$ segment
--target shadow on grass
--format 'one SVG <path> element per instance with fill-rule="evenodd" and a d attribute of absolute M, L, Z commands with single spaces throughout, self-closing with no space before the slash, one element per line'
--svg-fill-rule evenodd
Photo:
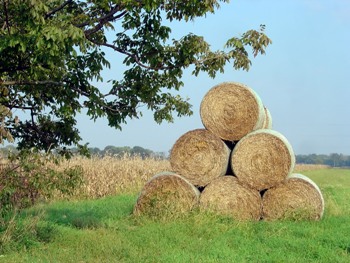
<path fill-rule="evenodd" d="M 102 224 L 103 218 L 100 214 L 95 212 L 94 210 L 78 211 L 71 209 L 47 209 L 47 215 L 46 220 L 53 222 L 57 224 L 72 227 L 79 229 L 93 229 L 103 227 L 103 222 Z"/>
<path fill-rule="evenodd" d="M 74 201 L 61 201 L 46 205 L 40 208 L 36 207 L 29 213 L 34 213 L 40 209 L 44 210 L 44 220 L 54 224 L 71 227 L 79 229 L 94 229 L 104 227 L 108 221 L 118 220 L 131 214 L 134 204 L 136 200 L 135 196 L 125 195 L 117 196 L 103 198 L 94 200 Z"/>

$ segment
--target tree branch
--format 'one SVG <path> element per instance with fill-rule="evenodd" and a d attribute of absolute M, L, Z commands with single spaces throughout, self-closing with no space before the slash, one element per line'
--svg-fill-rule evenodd
<path fill-rule="evenodd" d="M 32 111 L 34 107 L 35 106 L 21 106 L 9 104 L 2 104 L 4 105 L 12 110 L 13 109 L 27 110 L 31 110 Z"/>
<path fill-rule="evenodd" d="M 109 110 L 111 112 L 116 112 L 114 113 L 120 112 L 119 108 L 118 110 L 108 106 L 105 102 L 99 101 L 98 102 L 94 102 L 98 105 L 104 108 L 105 109 Z M 91 94 L 91 93 L 84 91 L 78 88 L 72 87 L 71 88 L 75 91 L 79 93 L 79 94 L 88 98 L 90 98 Z M 86 107 L 85 103 L 84 105 L 83 103 L 84 107 Z M 106 97 L 105 95 L 104 97 Z"/>
<path fill-rule="evenodd" d="M 7 68 L 2 66 L 4 65 L 0 65 L 0 73 L 10 72 L 19 71 L 25 70 L 29 68 L 29 66 L 25 65 L 24 64 L 24 62 L 20 61 L 20 63 L 23 63 L 22 65 L 18 65 L 17 67 L 13 68 Z"/>
<path fill-rule="evenodd" d="M 55 86 L 64 84 L 61 82 L 52 81 L 48 80 L 42 81 L 1 81 L 0 79 L 0 86 L 5 86 L 22 85 L 57 85 Z"/>
<path fill-rule="evenodd" d="M 154 70 L 168 70 L 174 68 L 172 67 L 164 67 L 166 66 L 155 67 L 149 66 L 141 62 L 139 56 L 136 55 L 121 49 L 111 44 L 107 43 L 101 43 L 94 40 L 90 38 L 87 39 L 98 46 L 104 46 L 112 49 L 118 52 L 134 59 L 135 61 L 135 63 L 144 68 Z"/>
<path fill-rule="evenodd" d="M 5 21 L 3 27 L 5 27 L 5 24 L 7 29 L 9 36 L 10 34 L 10 28 L 9 24 L 8 11 L 7 9 L 8 1 L 3 1 L 3 6 L 5 14 Z"/>
<path fill-rule="evenodd" d="M 47 19 L 51 16 L 55 14 L 57 12 L 63 9 L 64 7 L 73 2 L 73 0 L 67 0 L 67 1 L 61 4 L 61 5 L 54 9 L 49 12 L 45 15 L 45 19 Z"/>
<path fill-rule="evenodd" d="M 98 19 L 98 24 L 96 25 L 92 28 L 85 31 L 85 35 L 88 36 L 95 33 L 101 29 L 106 23 L 113 21 L 120 18 L 126 14 L 127 12 L 126 10 L 116 16 L 114 16 L 114 14 L 120 11 L 121 11 L 121 9 L 119 5 L 116 5 L 109 13 L 102 17 Z"/>
<path fill-rule="evenodd" d="M 79 93 L 79 94 L 88 98 L 90 98 L 90 96 L 91 94 L 87 92 L 82 90 L 79 88 L 71 87 L 71 89 Z"/>

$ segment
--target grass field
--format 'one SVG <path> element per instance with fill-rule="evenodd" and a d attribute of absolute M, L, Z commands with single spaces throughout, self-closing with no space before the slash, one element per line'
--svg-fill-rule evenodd
<path fill-rule="evenodd" d="M 169 220 L 152 221 L 145 218 L 135 218 L 130 215 L 138 194 L 125 186 L 124 191 L 115 195 L 101 194 L 102 198 L 70 201 L 61 200 L 39 205 L 26 211 L 14 219 L 14 224 L 18 229 L 12 229 L 12 236 L 4 235 L 0 238 L 18 239 L 17 246 L 4 251 L 0 258 L 0 262 L 195 262 L 350 262 L 350 169 L 322 169 L 302 172 L 315 181 L 320 187 L 324 195 L 326 206 L 324 218 L 319 222 L 297 221 L 259 222 L 236 222 L 228 218 L 194 212 L 186 217 Z M 141 166 L 137 168 L 144 171 Z M 115 185 L 111 189 L 117 189 Z"/>

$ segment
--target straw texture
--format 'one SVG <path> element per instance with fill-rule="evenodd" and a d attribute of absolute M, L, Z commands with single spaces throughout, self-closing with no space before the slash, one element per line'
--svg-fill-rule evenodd
<path fill-rule="evenodd" d="M 224 140 L 233 141 L 237 141 L 239 140 L 251 131 L 262 128 L 265 116 L 263 105 L 259 97 L 252 89 L 245 85 L 233 82 L 226 82 L 213 87 L 204 97 L 200 106 L 200 114 L 202 122 L 205 128 Z"/>
<path fill-rule="evenodd" d="M 265 220 L 292 219 L 296 220 L 301 219 L 314 220 L 318 220 L 322 218 L 324 211 L 324 200 L 321 192 L 318 186 L 309 178 L 301 174 L 293 174 L 288 177 L 286 181 L 279 185 L 266 191 L 263 196 L 263 217 Z"/>
<path fill-rule="evenodd" d="M 295 158 L 293 150 L 291 146 L 285 137 L 277 131 L 265 129 L 260 129 L 249 134 L 240 140 L 232 151 L 231 158 L 231 165 L 233 172 L 240 182 L 247 185 L 252 188 L 260 191 L 266 189 L 270 188 L 285 180 L 288 175 L 292 172 L 295 164 Z"/>
<path fill-rule="evenodd" d="M 295 156 L 292 147 L 286 138 L 280 133 L 272 129 L 272 119 L 270 111 L 262 102 L 258 95 L 246 85 L 234 82 L 226 82 L 215 86 L 207 92 L 200 105 L 200 114 L 204 129 L 192 130 L 182 135 L 174 144 L 170 153 L 170 160 L 171 172 L 164 172 L 156 175 L 146 183 L 139 196 L 134 208 L 134 215 L 146 215 L 154 217 L 175 217 L 190 211 L 198 205 L 201 211 L 207 211 L 231 217 L 235 220 L 246 221 L 289 219 L 304 219 L 319 220 L 324 214 L 324 202 L 321 191 L 313 181 L 301 174 L 292 174 L 295 164 Z"/>
<path fill-rule="evenodd" d="M 173 171 L 181 175 L 187 179 L 193 184 L 197 186 L 204 186 L 211 182 L 214 179 L 225 174 L 227 170 L 229 161 L 230 151 L 228 147 L 221 139 L 205 129 L 196 129 L 188 132 L 181 136 L 175 143 L 170 154 L 170 163 Z"/>
<path fill-rule="evenodd" d="M 232 216 L 236 220 L 259 220 L 261 217 L 261 197 L 258 191 L 246 187 L 239 183 L 236 177 L 232 176 L 224 176 L 216 179 L 207 186 L 201 194 L 200 199 L 200 210 L 208 210 L 220 214 Z"/>
<path fill-rule="evenodd" d="M 156 175 L 149 180 L 144 186 L 138 198 L 133 211 L 134 215 L 144 215 L 152 217 L 174 217 L 189 212 L 198 205 L 200 191 L 196 188 L 184 178 L 172 172 L 165 172 Z"/>

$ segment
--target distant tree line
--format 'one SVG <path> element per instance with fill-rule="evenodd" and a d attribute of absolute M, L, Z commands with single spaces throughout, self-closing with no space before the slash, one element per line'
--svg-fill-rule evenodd
<path fill-rule="evenodd" d="M 165 152 L 155 152 L 149 149 L 148 149 L 138 146 L 131 147 L 127 146 L 120 147 L 109 145 L 102 150 L 97 147 L 92 147 L 88 148 L 89 152 L 92 155 L 105 156 L 107 155 L 120 156 L 128 155 L 133 156 L 140 156 L 143 158 L 153 157 L 158 158 L 164 159 L 167 157 Z"/>
<path fill-rule="evenodd" d="M 335 153 L 333 153 L 328 155 L 322 154 L 316 154 L 300 155 L 296 155 L 296 162 L 299 164 L 319 164 L 328 165 L 332 167 L 350 167 L 350 156 L 348 155 L 341 154 Z"/>
<path fill-rule="evenodd" d="M 131 147 L 127 146 L 120 147 L 109 145 L 102 149 L 96 147 L 92 147 L 88 148 L 90 155 L 98 156 L 102 157 L 107 156 L 116 156 L 123 157 L 124 155 L 135 156 L 139 156 L 143 158 L 147 158 L 152 157 L 162 159 L 168 158 L 168 153 L 164 152 L 155 152 L 149 149 L 138 146 Z M 330 155 L 321 154 L 296 155 L 296 163 L 301 164 L 315 164 L 328 165 L 332 167 L 350 167 L 350 155 L 347 155 L 335 153 L 328 154 Z M 0 148 L 0 154 L 4 157 L 8 156 L 10 152 L 14 153 L 17 151 L 14 145 L 8 145 L 7 146 Z M 72 153 L 78 155 L 80 150 L 77 148 L 70 149 Z"/>
<path fill-rule="evenodd" d="M 155 152 L 151 150 L 138 146 L 131 147 L 127 146 L 120 147 L 109 145 L 102 150 L 97 147 L 88 147 L 88 151 L 90 155 L 103 157 L 104 156 L 117 156 L 122 157 L 126 155 L 133 156 L 139 156 L 143 158 L 147 158 L 151 157 L 163 159 L 167 158 L 167 154 L 164 152 Z M 7 146 L 0 148 L 0 155 L 4 157 L 8 156 L 11 153 L 16 153 L 17 151 L 16 147 L 12 145 L 7 145 Z M 78 148 L 71 148 L 70 150 L 74 155 L 78 155 L 80 152 Z"/>

